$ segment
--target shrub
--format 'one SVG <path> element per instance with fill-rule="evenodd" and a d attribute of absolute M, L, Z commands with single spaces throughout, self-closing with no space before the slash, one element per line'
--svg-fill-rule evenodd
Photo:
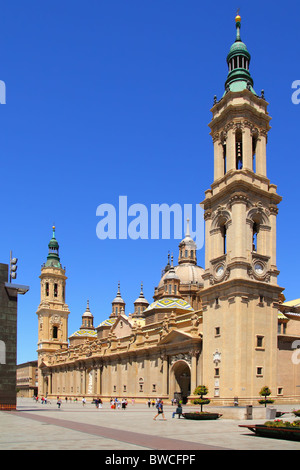
<path fill-rule="evenodd" d="M 267 399 L 268 396 L 271 395 L 271 390 L 266 386 L 265 386 L 260 390 L 259 395 L 264 397 L 264 400 L 260 400 L 258 401 L 260 404 L 264 404 L 266 408 L 267 403 L 274 403 L 274 400 L 270 399 Z"/>
<path fill-rule="evenodd" d="M 200 404 L 201 408 L 201 413 L 203 405 L 211 403 L 209 399 L 204 399 L 203 396 L 208 394 L 208 389 L 206 386 L 202 385 L 201 385 L 197 387 L 196 388 L 194 391 L 194 395 L 200 395 L 200 398 L 193 401 L 195 405 L 196 404 Z"/>

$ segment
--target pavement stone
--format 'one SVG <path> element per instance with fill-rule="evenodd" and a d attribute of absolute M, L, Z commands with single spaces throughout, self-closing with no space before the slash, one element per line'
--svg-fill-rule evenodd
<path fill-rule="evenodd" d="M 60 410 L 54 402 L 46 404 L 36 403 L 32 399 L 18 398 L 17 411 L 0 411 L 0 450 L 101 450 L 108 455 L 112 452 L 125 451 L 135 453 L 142 451 L 169 451 L 176 452 L 210 450 L 210 451 L 223 450 L 300 450 L 300 442 L 259 437 L 247 429 L 238 427 L 242 424 L 262 424 L 266 419 L 245 420 L 220 418 L 216 421 L 193 421 L 184 419 L 172 418 L 172 412 L 176 409 L 170 405 L 164 405 L 165 421 L 159 418 L 155 422 L 153 418 L 156 413 L 156 409 L 148 408 L 147 404 L 129 404 L 126 410 L 111 410 L 109 403 L 104 403 L 102 409 L 97 409 L 91 402 L 83 406 L 81 402 L 73 403 L 63 403 Z M 276 409 L 287 413 L 280 418 L 293 421 L 295 417 L 289 413 L 300 405 L 281 405 Z M 204 407 L 211 412 L 213 407 Z M 186 407 L 185 412 L 192 408 Z"/>

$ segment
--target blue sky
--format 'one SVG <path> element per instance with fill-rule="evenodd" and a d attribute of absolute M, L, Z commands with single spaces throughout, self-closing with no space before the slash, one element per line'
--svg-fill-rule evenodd
<path fill-rule="evenodd" d="M 36 0 L 22 1 L 1 2 L 0 31 L 0 79 L 6 83 L 6 104 L 0 107 L 1 137 L 1 229 L 0 262 L 8 263 L 10 250 L 19 258 L 17 283 L 29 285 L 31 290 L 19 299 L 18 324 L 18 363 L 35 359 L 37 343 L 37 309 L 40 299 L 39 277 L 41 265 L 46 259 L 54 222 L 62 261 L 67 270 L 67 302 L 70 308 L 69 335 L 79 329 L 88 298 L 97 325 L 109 316 L 119 280 L 127 314 L 131 312 L 143 280 L 145 296 L 150 303 L 170 249 L 177 263 L 179 240 L 99 240 L 96 235 L 96 209 L 100 204 L 109 203 L 118 207 L 118 196 L 127 195 L 129 205 L 139 202 L 149 208 L 151 204 L 197 204 L 204 199 L 204 191 L 209 188 L 213 177 L 213 148 L 208 126 L 214 95 L 222 96 L 227 73 L 226 55 L 235 38 L 234 18 L 238 6 L 242 17 L 241 36 L 252 56 L 250 68 L 257 94 L 264 88 L 272 118 L 268 146 L 268 176 L 283 197 L 278 217 L 278 234 L 277 263 L 280 271 L 279 284 L 285 288 L 285 296 L 289 299 L 300 297 L 297 265 L 300 259 L 298 203 L 300 106 L 292 103 L 292 82 L 300 78 L 298 48 L 300 3 L 289 1 L 275 6 L 274 2 L 201 2 L 194 0 L 102 0 L 41 2 Z M 198 251 L 198 263 L 204 267 L 204 248 Z"/>

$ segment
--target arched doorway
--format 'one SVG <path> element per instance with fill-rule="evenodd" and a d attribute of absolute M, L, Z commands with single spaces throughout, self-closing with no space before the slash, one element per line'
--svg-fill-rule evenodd
<path fill-rule="evenodd" d="M 191 377 L 190 367 L 187 362 L 183 360 L 179 360 L 174 363 L 171 369 L 170 374 L 170 398 L 175 398 L 182 401 L 184 405 L 187 401 L 187 397 L 190 395 Z"/>

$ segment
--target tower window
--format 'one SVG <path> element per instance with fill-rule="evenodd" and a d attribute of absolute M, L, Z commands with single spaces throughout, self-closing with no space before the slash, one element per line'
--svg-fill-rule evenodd
<path fill-rule="evenodd" d="M 252 162 L 252 166 L 253 172 L 256 172 L 256 153 L 257 139 L 257 135 L 254 135 L 252 138 L 252 158 L 253 158 Z"/>
<path fill-rule="evenodd" d="M 52 333 L 52 335 L 53 339 L 57 339 L 58 337 L 58 328 L 57 326 L 53 326 Z"/>
<path fill-rule="evenodd" d="M 226 148 L 226 144 L 223 144 L 223 167 L 224 175 L 226 174 L 227 168 L 227 161 Z"/>
<path fill-rule="evenodd" d="M 48 296 L 49 296 L 49 284 L 50 283 L 46 282 L 45 287 L 45 295 Z"/>
<path fill-rule="evenodd" d="M 169 294 L 173 293 L 172 292 L 172 286 L 173 285 L 169 284 Z"/>
<path fill-rule="evenodd" d="M 242 138 L 242 132 L 239 128 L 236 132 L 236 169 L 238 169 L 238 170 L 243 168 L 243 157 Z"/>
<path fill-rule="evenodd" d="M 57 297 L 58 293 L 58 286 L 56 282 L 54 285 L 54 297 Z"/>
<path fill-rule="evenodd" d="M 226 233 L 227 232 L 225 224 L 224 223 L 221 227 L 221 233 L 223 241 L 223 254 L 226 254 L 227 250 L 227 246 Z"/>
<path fill-rule="evenodd" d="M 252 246 L 252 250 L 253 252 L 257 252 L 257 240 L 258 230 L 258 226 L 256 222 L 254 222 L 253 225 L 253 231 Z"/>

